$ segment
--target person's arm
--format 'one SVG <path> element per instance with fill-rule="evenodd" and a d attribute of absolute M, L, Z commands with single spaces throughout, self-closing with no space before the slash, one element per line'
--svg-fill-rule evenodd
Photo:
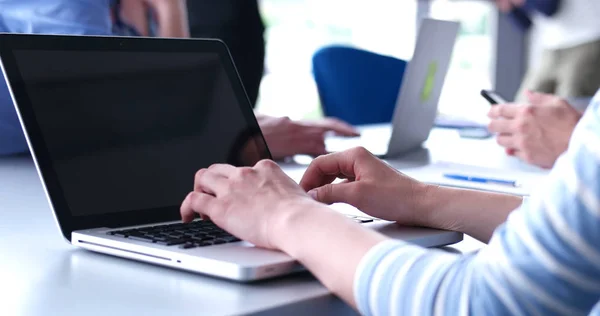
<path fill-rule="evenodd" d="M 154 10 L 157 18 L 158 28 L 158 37 L 173 37 L 186 38 L 190 37 L 189 28 L 189 24 L 187 12 L 186 0 L 146 0 Z"/>
<path fill-rule="evenodd" d="M 500 104 L 490 109 L 489 115 L 491 119 L 488 129 L 492 132 L 497 134 L 497 143 L 506 148 L 507 155 L 516 156 L 528 163 L 544 168 L 552 168 L 559 156 L 566 151 L 572 134 L 582 115 L 580 112 L 563 99 L 553 95 L 527 92 L 529 104 Z"/>
<path fill-rule="evenodd" d="M 149 36 L 154 35 L 159 37 L 174 38 L 186 38 L 190 37 L 186 0 L 120 0 L 118 8 L 120 12 L 118 12 L 119 18 L 128 25 L 132 27 L 142 36 Z M 151 25 L 154 21 L 157 26 L 156 34 L 151 34 Z M 149 14 L 153 14 L 156 21 L 149 20 Z"/>
<path fill-rule="evenodd" d="M 489 241 L 495 229 L 507 220 L 509 215 L 523 203 L 523 198 L 517 196 L 477 191 L 439 187 L 431 189 L 431 194 L 426 195 L 431 197 L 424 208 L 424 213 L 428 216 L 421 222 L 416 224 L 422 226 L 450 230 L 464 233 L 485 243 Z"/>
<path fill-rule="evenodd" d="M 281 248 L 293 255 L 308 267 L 320 280 L 348 302 L 354 302 L 362 314 L 371 315 L 407 314 L 411 315 L 458 314 L 488 315 L 495 314 L 586 315 L 600 299 L 600 242 L 600 163 L 600 119 L 597 104 L 594 111 L 589 111 L 576 132 L 567 155 L 561 158 L 544 187 L 510 216 L 506 224 L 497 230 L 489 245 L 477 254 L 461 256 L 409 245 L 403 242 L 387 240 L 369 248 L 377 240 L 366 232 L 357 230 L 342 234 L 330 218 L 328 225 L 320 225 L 309 212 L 281 227 L 281 233 L 272 238 L 283 238 Z M 306 239 L 314 229 L 319 232 L 316 238 Z M 349 278 L 354 280 L 353 292 L 348 288 Z M 337 260 L 347 255 L 350 261 Z M 365 253 L 356 266 L 356 258 Z"/>
<path fill-rule="evenodd" d="M 298 260 L 331 290 L 366 315 L 408 314 L 412 315 L 461 314 L 487 315 L 492 314 L 586 315 L 600 299 L 600 157 L 600 104 L 596 104 L 584 117 L 574 136 L 567 154 L 561 158 L 544 186 L 516 211 L 512 212 L 506 223 L 497 229 L 489 245 L 477 254 L 460 255 L 425 249 L 399 241 L 389 240 L 375 232 L 367 230 L 311 199 L 271 161 L 262 162 L 253 167 L 237 168 L 225 165 L 217 165 L 197 172 L 194 190 L 183 202 L 181 213 L 184 221 L 192 221 L 194 211 L 210 217 L 216 224 L 237 236 L 258 246 L 282 250 Z M 390 194 L 385 175 L 390 173 L 390 169 L 380 168 L 369 169 L 375 180 L 359 168 L 357 173 L 346 175 L 348 181 L 326 187 L 334 192 L 346 190 L 347 198 L 361 197 L 368 204 L 387 206 L 382 198 Z M 410 192 L 418 192 L 418 182 L 400 179 L 391 184 L 404 184 L 403 190 L 410 193 L 397 192 L 396 208 L 418 205 L 418 199 L 412 198 Z M 349 171 L 346 166 L 358 166 L 366 163 L 357 158 L 347 162 L 342 155 L 337 163 L 342 171 Z M 339 173 L 328 174 L 324 168 L 321 180 L 329 184 Z M 383 191 L 371 191 L 376 187 Z M 405 215 L 408 220 L 415 216 Z"/>
<path fill-rule="evenodd" d="M 358 136 L 359 134 L 353 127 L 342 121 L 332 118 L 326 118 L 314 121 L 308 121 L 304 120 L 296 121 L 290 119 L 286 117 L 274 117 L 260 114 L 256 114 L 257 121 L 259 125 L 274 159 L 281 159 L 295 155 L 300 154 L 312 155 L 316 156 L 326 154 L 325 135 L 328 132 L 333 132 L 339 135 L 346 136 Z"/>
<path fill-rule="evenodd" d="M 421 183 L 397 171 L 374 156 L 364 148 L 356 148 L 348 151 L 317 157 L 308 168 L 299 184 L 316 200 L 326 204 L 347 203 L 372 216 L 406 225 L 429 227 L 464 232 L 482 241 L 487 242 L 496 228 L 505 221 L 508 215 L 522 203 L 522 198 L 517 196 L 443 187 Z M 342 183 L 331 183 L 337 178 L 348 179 Z"/>

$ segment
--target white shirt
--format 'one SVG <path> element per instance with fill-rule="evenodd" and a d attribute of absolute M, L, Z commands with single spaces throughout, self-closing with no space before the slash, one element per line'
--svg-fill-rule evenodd
<path fill-rule="evenodd" d="M 555 15 L 548 17 L 538 13 L 534 17 L 534 21 L 542 40 L 542 44 L 545 49 L 561 49 L 574 47 L 582 44 L 589 43 L 596 40 L 600 40 L 600 0 L 563 0 L 558 11 Z"/>

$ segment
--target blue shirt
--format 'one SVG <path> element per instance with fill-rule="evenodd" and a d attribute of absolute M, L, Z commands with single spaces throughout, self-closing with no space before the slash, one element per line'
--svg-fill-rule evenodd
<path fill-rule="evenodd" d="M 552 16 L 557 13 L 560 8 L 561 0 L 526 0 L 523 6 L 520 8 L 513 9 L 510 14 L 512 18 L 517 24 L 520 27 L 525 30 L 529 29 L 532 24 L 531 19 L 529 15 L 535 12 L 539 12 L 547 16 Z"/>
<path fill-rule="evenodd" d="M 110 0 L 0 0 L 0 32 L 24 33 L 62 34 L 85 35 L 112 35 L 112 22 L 110 16 Z M 0 78 L 0 155 L 24 152 L 28 149 L 15 111 L 4 78 Z"/>
<path fill-rule="evenodd" d="M 429 250 L 397 241 L 385 241 L 372 248 L 361 261 L 355 276 L 355 297 L 359 310 L 367 315 L 600 315 L 600 256 L 600 91 L 573 132 L 568 151 L 558 160 L 545 185 L 532 194 L 495 232 L 488 246 L 477 253 L 465 255 L 450 254 L 439 250 Z"/>

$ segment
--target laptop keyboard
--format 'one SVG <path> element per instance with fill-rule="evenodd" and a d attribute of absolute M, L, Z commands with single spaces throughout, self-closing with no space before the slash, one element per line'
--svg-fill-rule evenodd
<path fill-rule="evenodd" d="M 239 239 L 223 230 L 210 221 L 204 221 L 200 220 L 189 223 L 178 223 L 114 231 L 108 232 L 109 235 L 117 236 L 139 241 L 143 241 L 168 246 L 178 246 L 183 249 L 188 249 L 241 241 Z"/>
<path fill-rule="evenodd" d="M 182 249 L 189 249 L 229 243 L 241 241 L 240 239 L 228 233 L 210 221 L 200 220 L 189 223 L 177 223 L 121 230 L 111 231 L 106 234 L 126 238 L 133 240 L 157 244 L 167 246 L 178 246 Z M 375 221 L 371 218 L 358 216 L 348 215 L 348 217 L 358 223 L 367 223 Z"/>

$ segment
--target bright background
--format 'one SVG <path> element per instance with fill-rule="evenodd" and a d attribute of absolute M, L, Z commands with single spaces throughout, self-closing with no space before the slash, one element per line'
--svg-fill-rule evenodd
<path fill-rule="evenodd" d="M 288 116 L 294 119 L 322 117 L 318 93 L 311 72 L 311 60 L 314 53 L 322 47 L 331 44 L 345 44 L 378 53 L 409 60 L 413 53 L 417 31 L 417 0 L 261 0 L 263 19 L 267 27 L 265 35 L 267 42 L 266 69 L 257 110 L 263 113 L 278 116 Z M 432 0 L 430 16 L 440 19 L 458 20 L 463 25 L 454 52 L 453 59 L 440 102 L 440 113 L 447 115 L 481 119 L 489 108 L 479 95 L 479 89 L 492 88 L 492 21 L 494 6 L 491 2 Z"/>

